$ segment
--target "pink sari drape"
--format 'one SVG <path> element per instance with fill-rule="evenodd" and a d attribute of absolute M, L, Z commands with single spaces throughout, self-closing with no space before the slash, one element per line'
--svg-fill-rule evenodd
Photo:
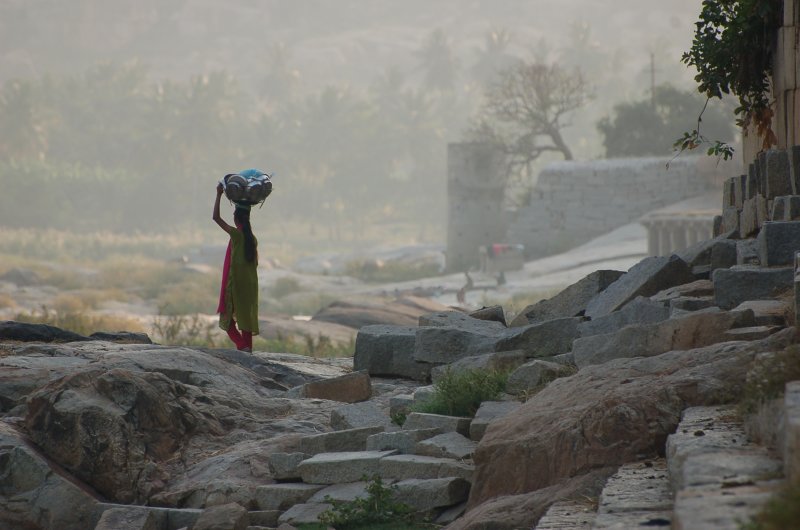
<path fill-rule="evenodd" d="M 223 266 L 222 279 L 219 302 L 217 310 L 218 315 L 225 312 L 225 293 L 229 275 L 231 262 L 232 242 L 229 241 L 225 257 Z"/>

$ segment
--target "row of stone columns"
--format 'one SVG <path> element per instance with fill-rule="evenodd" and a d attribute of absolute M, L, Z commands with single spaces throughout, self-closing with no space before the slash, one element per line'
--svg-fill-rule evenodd
<path fill-rule="evenodd" d="M 698 217 L 700 218 L 680 217 L 675 216 L 659 219 L 653 219 L 643 220 L 642 223 L 647 230 L 648 238 L 648 254 L 652 256 L 665 255 L 684 250 L 696 243 L 713 237 L 713 218 Z"/>

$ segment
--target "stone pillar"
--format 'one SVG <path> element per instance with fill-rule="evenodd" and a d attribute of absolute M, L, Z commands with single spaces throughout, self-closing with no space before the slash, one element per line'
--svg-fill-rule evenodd
<path fill-rule="evenodd" d="M 479 264 L 479 246 L 505 241 L 507 229 L 507 218 L 503 208 L 505 188 L 505 158 L 503 152 L 495 144 L 472 142 L 470 143 L 452 143 L 448 145 L 448 228 L 446 258 L 446 267 L 449 272 L 464 271 Z"/>
<path fill-rule="evenodd" d="M 648 242 L 648 256 L 655 256 L 659 255 L 659 244 L 660 233 L 657 227 L 657 221 L 650 221 L 645 224 L 647 230 Z"/>
<path fill-rule="evenodd" d="M 671 235 L 668 223 L 661 221 L 659 224 L 660 236 L 659 240 L 660 242 L 660 246 L 659 255 L 666 256 L 670 255 L 672 252 L 672 244 Z"/>
<path fill-rule="evenodd" d="M 686 230 L 683 222 L 678 221 L 672 223 L 672 247 L 671 252 L 675 252 L 687 249 L 686 236 Z"/>
<path fill-rule="evenodd" d="M 698 243 L 701 239 L 700 232 L 698 228 L 699 223 L 692 221 L 687 221 L 686 231 L 688 235 L 688 246 L 692 246 Z"/>

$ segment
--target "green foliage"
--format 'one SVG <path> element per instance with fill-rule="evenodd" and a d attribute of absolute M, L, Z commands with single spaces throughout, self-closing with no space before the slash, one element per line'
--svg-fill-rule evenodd
<path fill-rule="evenodd" d="M 14 318 L 15 321 L 39 324 L 46 324 L 86 336 L 98 331 L 114 332 L 119 331 L 142 331 L 142 326 L 137 321 L 125 318 L 109 316 L 92 316 L 80 311 L 55 311 L 43 305 L 40 311 L 18 313 Z"/>
<path fill-rule="evenodd" d="M 754 413 L 761 404 L 784 394 L 786 382 L 800 380 L 800 345 L 791 345 L 782 351 L 763 355 L 758 358 L 755 366 L 749 374 L 743 390 L 739 396 L 739 412 L 743 415 Z"/>
<path fill-rule="evenodd" d="M 153 81 L 142 63 L 133 62 L 124 64 L 103 63 L 76 75 L 53 75 L 38 79 L 11 80 L 0 86 L 0 182 L 13 182 L 0 199 L 0 223 L 11 226 L 122 230 L 163 230 L 176 224 L 207 223 L 217 177 L 256 164 L 280 174 L 269 206 L 288 218 L 309 218 L 328 227 L 332 238 L 341 240 L 343 228 L 362 238 L 364 225 L 394 217 L 426 221 L 439 220 L 436 206 L 444 200 L 445 159 L 442 138 L 452 100 L 391 84 L 378 86 L 366 95 L 348 87 L 326 86 L 302 99 L 283 89 L 284 101 L 264 105 L 226 72 L 216 72 L 182 81 Z M 427 188 L 424 195 L 403 193 L 411 186 Z M 291 186 L 281 186 L 280 175 L 292 175 Z"/>
<path fill-rule="evenodd" d="M 286 276 L 277 279 L 274 283 L 268 290 L 269 295 L 276 298 L 283 298 L 288 295 L 299 292 L 304 290 L 299 281 L 293 277 Z"/>
<path fill-rule="evenodd" d="M 219 347 L 223 342 L 223 337 L 216 323 L 203 319 L 199 314 L 189 315 L 176 314 L 168 315 L 163 315 L 153 319 L 152 326 L 156 342 L 169 345 L 179 345 L 213 347 Z"/>
<path fill-rule="evenodd" d="M 305 336 L 301 339 L 279 336 L 276 338 L 265 338 L 258 336 L 254 338 L 254 350 L 271 352 L 290 353 L 318 358 L 331 358 L 352 357 L 355 344 L 352 340 L 347 343 L 339 343 L 332 341 L 328 336 Z"/>
<path fill-rule="evenodd" d="M 648 98 L 629 103 L 621 103 L 614 106 L 613 117 L 605 117 L 598 122 L 597 127 L 602 135 L 607 157 L 660 156 L 668 154 L 676 136 L 680 133 L 685 125 L 686 116 L 695 114 L 708 100 L 692 92 L 679 90 L 669 85 L 662 85 L 656 88 L 655 98 Z M 734 137 L 733 123 L 723 105 L 711 105 L 704 113 L 703 123 L 706 134 L 724 141 L 729 141 Z M 694 141 L 700 141 L 698 132 L 694 131 Z M 690 134 L 685 133 L 688 140 Z"/>
<path fill-rule="evenodd" d="M 394 261 L 386 262 L 379 260 L 355 260 L 346 264 L 345 273 L 350 276 L 360 279 L 367 282 L 393 282 L 408 281 L 423 278 L 427 278 L 441 274 L 441 269 L 439 265 L 434 263 L 411 264 Z"/>
<path fill-rule="evenodd" d="M 403 523 L 411 523 L 413 514 L 409 506 L 395 501 L 393 497 L 397 486 L 386 486 L 377 474 L 370 479 L 364 476 L 362 480 L 370 480 L 366 488 L 368 494 L 366 498 L 357 498 L 353 501 L 340 501 L 325 497 L 326 502 L 333 504 L 332 508 L 320 515 L 319 519 L 322 523 L 330 525 L 339 530 L 350 530 L 376 524 L 405 522 Z"/>
<path fill-rule="evenodd" d="M 777 494 L 770 498 L 760 511 L 745 524 L 740 525 L 740 530 L 785 530 L 798 528 L 800 521 L 800 482 L 795 482 L 782 487 Z"/>
<path fill-rule="evenodd" d="M 744 127 L 754 122 L 766 148 L 776 142 L 769 125 L 772 114 L 769 108 L 770 79 L 775 33 L 780 25 L 783 11 L 782 3 L 774 0 L 704 0 L 690 50 L 683 54 L 682 61 L 688 66 L 695 66 L 698 72 L 695 78 L 698 84 L 698 90 L 709 98 L 721 98 L 723 94 L 736 94 L 739 99 L 739 105 L 734 112 L 741 117 L 737 123 Z M 676 142 L 677 146 L 690 149 L 697 145 L 694 137 L 700 138 L 699 132 L 682 141 Z"/>
<path fill-rule="evenodd" d="M 458 372 L 448 370 L 434 385 L 434 393 L 428 401 L 412 406 L 412 411 L 454 416 L 473 417 L 482 402 L 496 400 L 505 389 L 508 379 L 509 373 L 504 371 L 488 370 L 469 370 Z"/>

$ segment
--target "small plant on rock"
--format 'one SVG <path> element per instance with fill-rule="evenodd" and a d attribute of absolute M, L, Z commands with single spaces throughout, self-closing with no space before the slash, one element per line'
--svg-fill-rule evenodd
<path fill-rule="evenodd" d="M 753 369 L 748 375 L 739 403 L 739 412 L 743 415 L 754 413 L 758 408 L 760 404 L 783 395 L 786 383 L 790 381 L 800 380 L 800 345 L 791 345 L 782 351 L 761 356 Z"/>
<path fill-rule="evenodd" d="M 800 482 L 795 482 L 784 487 L 764 505 L 760 512 L 753 516 L 751 520 L 741 525 L 740 530 L 781 530 L 797 528 L 800 520 Z"/>
<path fill-rule="evenodd" d="M 498 399 L 506 387 L 509 373 L 505 371 L 489 370 L 468 370 L 460 372 L 453 372 L 448 369 L 442 378 L 435 383 L 433 396 L 427 401 L 413 406 L 411 411 L 446 415 L 470 417 L 474 416 L 481 403 Z"/>
<path fill-rule="evenodd" d="M 324 500 L 334 506 L 319 516 L 320 522 L 332 526 L 338 530 L 353 530 L 361 528 L 373 528 L 373 525 L 402 522 L 411 524 L 413 515 L 412 510 L 408 505 L 395 501 L 393 497 L 396 486 L 386 486 L 380 477 L 375 474 L 366 486 L 367 498 L 357 498 L 353 501 L 338 501 L 326 496 Z M 361 479 L 368 480 L 368 476 Z"/>

